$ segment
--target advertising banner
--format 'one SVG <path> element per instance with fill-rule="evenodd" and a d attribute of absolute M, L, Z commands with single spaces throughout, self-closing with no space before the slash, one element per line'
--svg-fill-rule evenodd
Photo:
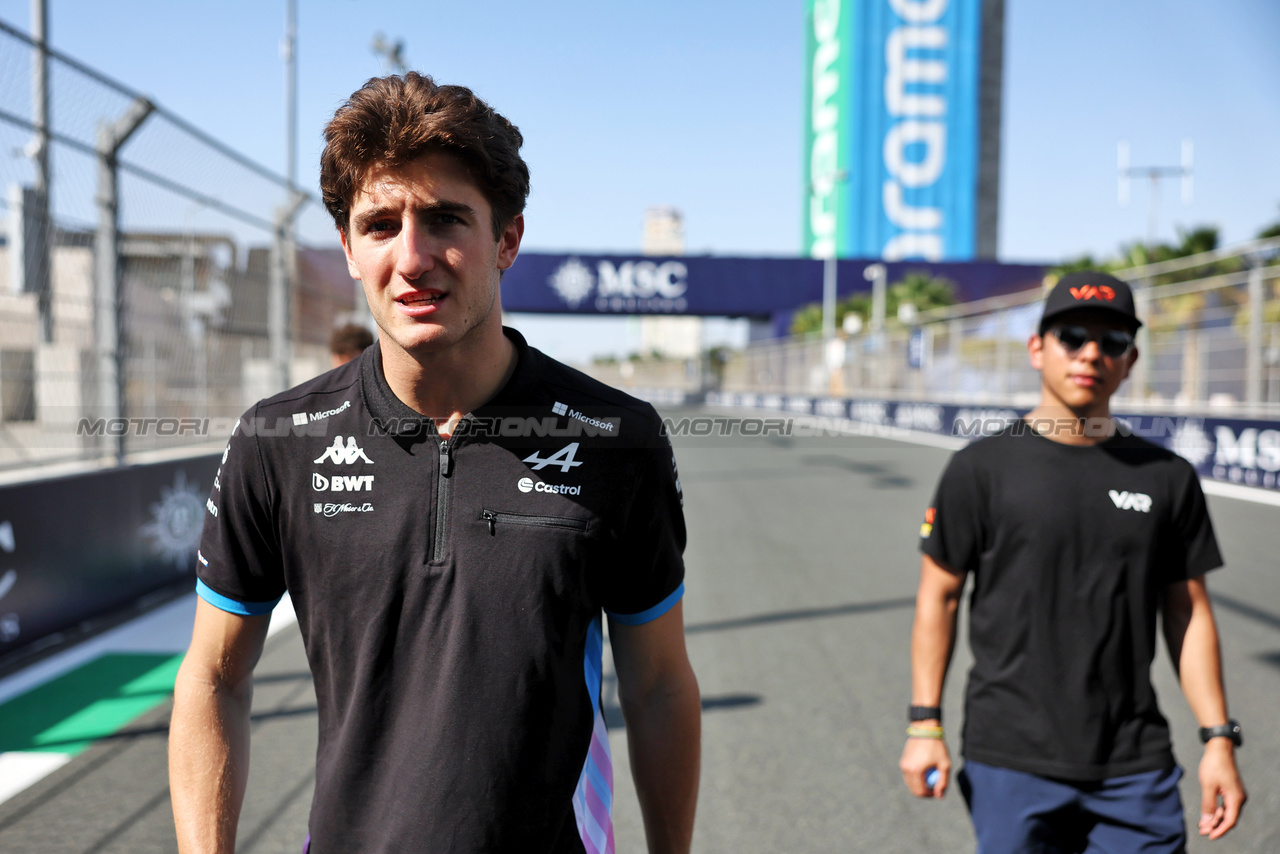
<path fill-rule="evenodd" d="M 187 580 L 194 590 L 195 555 L 206 512 L 206 505 L 221 455 L 209 455 L 174 461 L 118 468 L 37 481 L 0 486 L 0 661 L 9 653 L 78 626 L 82 622 L 126 607 L 149 593 Z"/>
<path fill-rule="evenodd" d="M 806 23 L 806 102 L 804 164 L 803 247 L 811 257 L 882 257 L 886 259 L 962 260 L 994 256 L 995 203 L 998 168 L 1002 2 L 990 0 L 808 0 Z"/>
<path fill-rule="evenodd" d="M 1190 462 L 1201 477 L 1233 484 L 1280 491 L 1280 421 L 1188 415 L 1118 412 L 1115 416 L 1126 430 L 1175 452 Z M 885 431 L 904 430 L 926 433 L 968 442 L 999 431 L 1031 410 L 1026 408 L 906 401 L 884 398 L 846 398 L 713 392 L 706 394 L 707 405 L 779 411 L 797 415 L 811 415 Z"/>
<path fill-rule="evenodd" d="M 713 256 L 569 255 L 522 252 L 501 281 L 504 311 L 607 315 L 654 314 L 767 317 L 822 299 L 822 262 L 808 258 L 759 258 Z M 1039 287 L 1045 270 L 1039 265 L 1000 264 L 995 262 L 935 263 L 912 261 L 887 264 L 887 282 L 894 283 L 910 272 L 918 271 L 946 278 L 955 283 L 957 300 L 963 302 Z M 863 272 L 872 261 L 852 259 L 838 262 L 838 295 L 870 290 L 871 284 Z"/>

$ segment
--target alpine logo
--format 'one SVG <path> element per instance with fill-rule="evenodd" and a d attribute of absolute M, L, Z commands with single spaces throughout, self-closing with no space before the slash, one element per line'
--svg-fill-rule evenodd
<path fill-rule="evenodd" d="M 313 472 L 312 483 L 314 491 L 350 492 L 371 491 L 373 487 L 374 475 L 346 476 L 337 476 L 329 477 Z"/>
<path fill-rule="evenodd" d="M 1079 287 L 1073 287 L 1069 289 L 1072 296 L 1077 300 L 1081 301 L 1093 299 L 1098 299 L 1109 302 L 1114 300 L 1116 294 L 1113 288 L 1105 285 L 1101 286 L 1087 285 Z"/>
<path fill-rule="evenodd" d="M 1109 490 L 1109 496 L 1117 508 L 1124 510 L 1133 510 L 1149 514 L 1152 506 L 1152 500 L 1149 495 L 1133 492 Z"/>
<path fill-rule="evenodd" d="M 532 464 L 532 470 L 539 471 L 550 465 L 559 466 L 562 473 L 567 473 L 574 467 L 582 465 L 582 461 L 575 460 L 575 455 L 580 443 L 574 442 L 566 446 L 551 456 L 546 458 L 541 457 L 537 451 L 528 457 L 524 458 L 523 462 Z"/>
<path fill-rule="evenodd" d="M 358 462 L 373 463 L 356 443 L 356 437 L 352 436 L 347 439 L 344 447 L 343 436 L 335 436 L 334 442 L 314 463 L 319 464 L 329 460 L 337 464 L 353 464 Z"/>

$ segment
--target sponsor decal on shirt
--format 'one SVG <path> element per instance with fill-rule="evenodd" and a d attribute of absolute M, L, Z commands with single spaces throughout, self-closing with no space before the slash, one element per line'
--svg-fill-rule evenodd
<path fill-rule="evenodd" d="M 542 493 L 550 493 L 575 496 L 581 494 L 581 485 L 551 484 L 539 481 L 535 481 L 529 477 L 522 477 L 517 483 L 517 487 L 521 493 L 537 492 Z"/>
<path fill-rule="evenodd" d="M 936 509 L 932 507 L 926 509 L 924 520 L 920 529 L 920 538 L 929 538 L 932 531 L 934 521 L 936 517 Z"/>
<path fill-rule="evenodd" d="M 359 505 L 348 503 L 313 503 L 314 513 L 323 515 L 326 517 L 332 517 L 340 513 L 349 513 L 354 512 L 358 513 L 371 512 L 374 510 L 374 506 L 367 502 Z"/>
<path fill-rule="evenodd" d="M 330 478 L 313 471 L 312 483 L 314 491 L 350 492 L 371 491 L 373 487 L 374 475 L 341 476 L 336 474 Z"/>
<path fill-rule="evenodd" d="M 1117 508 L 1124 510 L 1133 510 L 1149 514 L 1152 506 L 1152 500 L 1150 496 L 1145 494 L 1125 491 L 1109 490 L 1108 494 Z"/>
<path fill-rule="evenodd" d="M 351 406 L 351 400 L 346 400 L 340 406 L 327 410 L 310 413 L 292 413 L 292 421 L 295 426 L 303 426 L 310 422 L 318 421 L 343 412 Z"/>
<path fill-rule="evenodd" d="M 617 419 L 602 420 L 590 417 L 579 411 L 569 408 L 566 404 L 557 401 L 552 408 L 554 414 L 561 415 L 608 432 L 614 431 Z"/>
<path fill-rule="evenodd" d="M 524 462 L 532 464 L 532 470 L 539 471 L 550 465 L 556 465 L 560 467 L 562 473 L 568 473 L 571 468 L 582 465 L 582 461 L 575 460 L 575 455 L 580 443 L 574 442 L 561 449 L 551 456 L 546 458 L 541 457 L 536 451 L 531 455 L 523 459 Z"/>
<path fill-rule="evenodd" d="M 333 444 L 327 448 L 323 454 L 313 462 L 317 465 L 331 459 L 335 464 L 353 464 L 358 462 L 373 463 L 365 454 L 361 448 L 357 445 L 355 436 L 348 437 L 344 446 L 343 436 L 335 436 Z"/>

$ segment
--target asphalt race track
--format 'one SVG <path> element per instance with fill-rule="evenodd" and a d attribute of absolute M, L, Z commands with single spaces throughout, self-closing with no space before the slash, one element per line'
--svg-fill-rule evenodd
<path fill-rule="evenodd" d="M 694 850 L 701 852 L 972 852 L 974 843 L 961 799 L 953 792 L 940 802 L 918 802 L 907 793 L 897 769 L 909 696 L 908 641 L 918 563 L 916 540 L 922 512 L 949 451 L 896 441 L 840 436 L 676 439 L 690 537 L 685 612 L 689 647 L 703 695 L 703 773 Z M 1229 566 L 1209 576 L 1223 641 L 1231 711 L 1246 729 L 1240 759 L 1251 798 L 1240 827 L 1214 845 L 1192 838 L 1191 851 L 1275 853 L 1280 840 L 1280 733 L 1272 725 L 1280 687 L 1280 508 L 1211 495 L 1209 507 Z M 0 805 L 0 852 L 133 854 L 176 851 L 167 785 L 166 744 L 169 704 L 164 704 Z M 301 851 L 311 794 L 316 721 L 314 698 L 297 628 L 272 636 L 257 671 L 250 787 L 240 825 L 239 852 Z M 1197 732 L 1166 658 L 1152 668 L 1164 711 L 1173 725 L 1176 751 L 1188 773 L 1182 789 L 1192 831 L 1199 813 Z M 604 695 L 611 728 L 617 792 L 614 811 L 618 852 L 643 852 L 643 832 L 628 769 L 624 727 L 608 670 Z M 951 730 L 958 722 L 967 650 L 960 644 L 943 704 Z"/>

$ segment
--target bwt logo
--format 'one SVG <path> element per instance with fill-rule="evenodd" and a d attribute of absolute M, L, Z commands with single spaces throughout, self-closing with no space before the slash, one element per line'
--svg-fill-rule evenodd
<path fill-rule="evenodd" d="M 948 78 L 948 31 L 937 23 L 948 7 L 948 0 L 889 0 L 889 5 L 905 23 L 890 32 L 885 45 L 886 71 L 884 81 L 885 106 L 893 123 L 883 141 L 883 159 L 890 176 L 882 187 L 883 213 L 893 225 L 902 230 L 887 242 L 882 252 L 884 260 L 918 257 L 932 261 L 940 260 L 945 252 L 941 230 L 944 226 L 942 208 L 909 204 L 905 197 L 905 190 L 923 190 L 933 186 L 942 178 L 946 165 L 947 103 L 943 90 Z"/>
<path fill-rule="evenodd" d="M 647 260 L 622 262 L 616 266 L 609 260 L 599 260 L 595 273 L 578 258 L 570 258 L 548 279 L 549 283 L 565 303 L 575 309 L 595 291 L 596 308 L 602 310 L 685 310 L 683 296 L 688 288 L 688 269 L 684 263 L 672 260 L 659 263 Z M 646 301 L 636 306 L 635 301 Z"/>
<path fill-rule="evenodd" d="M 371 491 L 373 487 L 374 475 L 344 476 L 336 476 L 329 477 L 313 472 L 313 489 L 317 491 L 348 492 Z"/>

